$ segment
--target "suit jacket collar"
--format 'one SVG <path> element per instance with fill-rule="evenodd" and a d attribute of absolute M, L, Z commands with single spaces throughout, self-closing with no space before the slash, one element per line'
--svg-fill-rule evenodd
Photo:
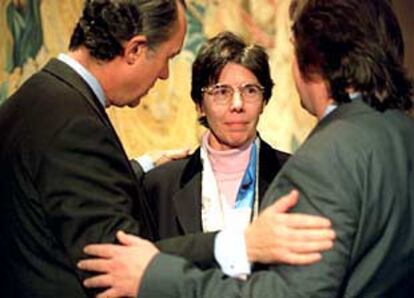
<path fill-rule="evenodd" d="M 275 176 L 275 172 L 279 170 L 282 166 L 281 161 L 277 157 L 275 150 L 268 144 L 262 140 L 261 140 L 259 156 L 259 211 L 261 208 L 262 200 L 266 191 L 273 180 Z"/>
<path fill-rule="evenodd" d="M 77 74 L 73 69 L 58 59 L 52 58 L 46 65 L 43 70 L 58 78 L 69 85 L 74 89 L 78 91 L 95 112 L 105 125 L 112 127 L 109 119 L 105 111 L 105 109 L 99 101 L 92 90 L 82 77 Z"/>
<path fill-rule="evenodd" d="M 309 138 L 314 134 L 323 129 L 331 123 L 338 120 L 343 119 L 347 119 L 354 116 L 362 114 L 372 113 L 377 111 L 371 107 L 366 103 L 362 100 L 358 99 L 348 103 L 344 103 L 340 105 L 333 111 L 320 121 L 319 122 L 309 135 L 308 138 Z"/>
<path fill-rule="evenodd" d="M 173 196 L 173 200 L 177 216 L 181 226 L 184 230 L 184 234 L 200 232 L 202 231 L 201 220 L 201 182 L 202 164 L 200 156 L 200 148 L 198 148 L 190 157 L 184 168 L 180 183 L 180 189 Z M 281 165 L 280 161 L 278 160 L 274 151 L 267 143 L 260 139 L 259 164 L 259 209 L 265 192 L 275 176 L 275 168 L 279 169 Z"/>

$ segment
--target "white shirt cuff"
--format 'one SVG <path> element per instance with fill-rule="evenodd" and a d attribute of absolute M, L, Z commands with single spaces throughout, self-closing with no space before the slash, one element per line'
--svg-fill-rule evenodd
<path fill-rule="evenodd" d="M 137 158 L 135 158 L 135 161 L 137 161 L 143 169 L 144 173 L 146 173 L 151 170 L 155 167 L 155 165 L 153 161 L 149 155 L 145 154 Z"/>
<path fill-rule="evenodd" d="M 229 276 L 238 278 L 245 279 L 247 275 L 251 273 L 251 265 L 248 260 L 243 230 L 230 229 L 226 229 L 219 232 L 216 237 L 215 240 L 214 252 L 216 260 L 219 264 L 223 273 Z"/>

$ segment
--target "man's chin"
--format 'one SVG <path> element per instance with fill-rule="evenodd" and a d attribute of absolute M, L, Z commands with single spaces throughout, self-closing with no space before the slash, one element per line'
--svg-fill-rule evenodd
<path fill-rule="evenodd" d="M 139 98 L 133 101 L 128 104 L 128 107 L 133 108 L 137 107 L 140 103 L 141 102 L 141 98 Z"/>

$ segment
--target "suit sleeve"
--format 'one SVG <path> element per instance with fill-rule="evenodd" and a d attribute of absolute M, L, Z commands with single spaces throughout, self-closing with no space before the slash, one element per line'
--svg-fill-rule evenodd
<path fill-rule="evenodd" d="M 214 247 L 216 232 L 210 233 L 201 233 L 189 234 L 182 236 L 170 238 L 158 241 L 155 244 L 162 252 L 182 257 L 196 266 L 201 269 L 213 268 L 218 266 L 214 256 Z"/>
<path fill-rule="evenodd" d="M 144 275 L 139 294 L 139 298 L 156 297 L 162 298 L 177 297 L 256 297 L 335 297 L 343 295 L 343 282 L 346 278 L 358 216 L 358 204 L 349 197 L 354 197 L 354 188 L 357 182 L 352 180 L 352 175 L 345 171 L 341 160 L 334 154 L 321 150 L 320 154 L 306 154 L 306 149 L 302 154 L 298 153 L 290 159 L 270 187 L 264 199 L 264 204 L 269 205 L 277 198 L 294 188 L 300 190 L 300 200 L 293 212 L 301 212 L 326 216 L 332 220 L 334 229 L 338 235 L 333 250 L 324 253 L 321 261 L 314 265 L 300 266 L 274 265 L 262 271 L 256 271 L 245 282 L 224 276 L 217 268 L 204 271 L 197 269 L 183 259 L 164 254 L 158 255 L 151 263 Z M 167 274 L 165 268 L 169 268 Z M 355 165 L 347 166 L 351 168 Z"/>
<path fill-rule="evenodd" d="M 138 205 L 142 202 L 133 201 L 138 194 L 138 190 L 129 164 L 119 144 L 110 129 L 93 117 L 75 117 L 60 129 L 50 140 L 41 155 L 37 177 L 41 199 L 47 222 L 51 229 L 56 240 L 64 248 L 74 268 L 79 260 L 86 257 L 82 251 L 84 246 L 91 243 L 106 243 L 115 241 L 115 232 L 120 229 L 136 235 L 146 234 L 144 210 Z M 143 224 L 141 226 L 131 214 L 135 214 Z M 86 277 L 83 272 L 77 271 L 82 280 Z"/>
<path fill-rule="evenodd" d="M 145 174 L 143 169 L 139 162 L 135 161 L 137 160 L 132 159 L 131 161 L 130 159 L 131 166 L 134 172 L 137 179 L 138 183 L 141 183 L 142 180 L 144 175 Z"/>

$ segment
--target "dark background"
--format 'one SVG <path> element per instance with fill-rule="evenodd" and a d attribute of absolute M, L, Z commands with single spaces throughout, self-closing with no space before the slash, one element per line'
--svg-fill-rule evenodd
<path fill-rule="evenodd" d="M 391 0 L 392 4 L 398 17 L 400 22 L 405 43 L 405 65 L 412 79 L 414 76 L 414 0 Z M 360 0 L 363 1 L 370 1 L 368 0 Z"/>

